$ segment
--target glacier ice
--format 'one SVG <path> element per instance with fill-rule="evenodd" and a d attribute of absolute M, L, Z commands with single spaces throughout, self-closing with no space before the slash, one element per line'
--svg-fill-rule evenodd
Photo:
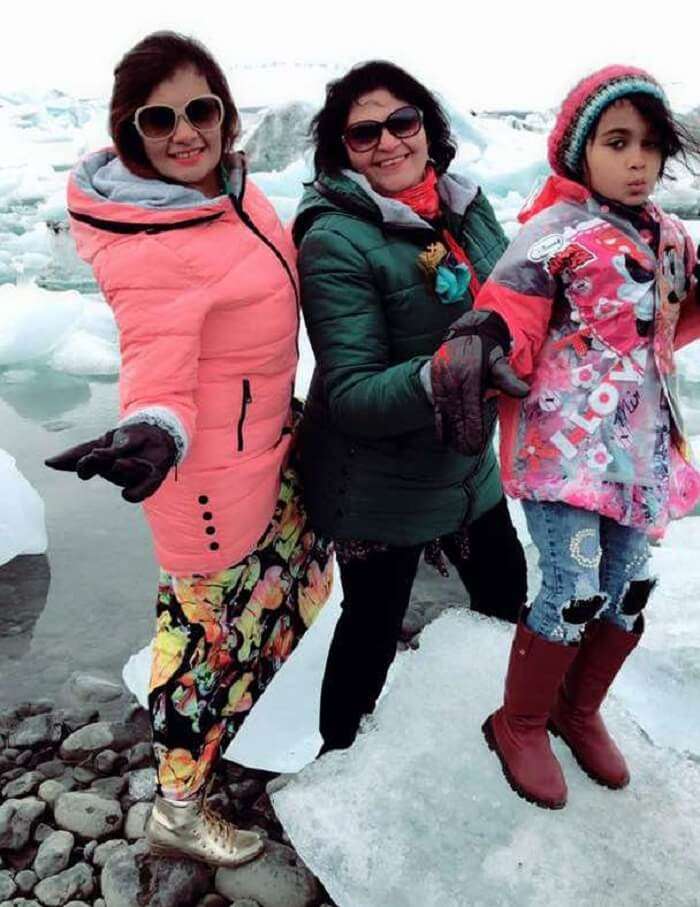
<path fill-rule="evenodd" d="M 47 539 L 45 523 L 44 504 L 38 493 L 17 468 L 14 458 L 4 450 L 0 449 L 0 500 L 3 504 L 0 508 L 0 566 L 20 555 L 45 553 L 47 546 Z"/>
<path fill-rule="evenodd" d="M 111 311 L 106 303 L 71 290 L 59 292 L 47 290 L 30 283 L 17 286 L 10 284 L 0 285 L 0 368 L 30 363 L 47 365 L 56 370 L 78 375 L 116 375 L 119 370 L 119 356 L 116 327 Z"/>
<path fill-rule="evenodd" d="M 560 813 L 539 809 L 514 796 L 479 731 L 483 719 L 500 703 L 511 630 L 463 610 L 448 611 L 422 633 L 420 648 L 397 657 L 388 689 L 352 749 L 323 756 L 273 795 L 273 805 L 296 849 L 341 907 L 516 907 L 584 904 L 623 907 L 697 907 L 700 872 L 700 764 L 652 742 L 616 696 L 606 704 L 606 719 L 629 759 L 633 777 L 628 789 L 613 792 L 597 785 L 580 771 L 567 749 L 558 740 L 554 745 L 569 783 L 569 804 Z"/>

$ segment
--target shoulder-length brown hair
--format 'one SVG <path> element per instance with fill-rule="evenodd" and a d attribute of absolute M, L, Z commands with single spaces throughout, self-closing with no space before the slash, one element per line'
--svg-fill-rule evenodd
<path fill-rule="evenodd" d="M 110 103 L 109 120 L 110 133 L 120 158 L 129 169 L 141 176 L 152 176 L 154 172 L 146 155 L 142 140 L 133 123 L 135 111 L 146 102 L 150 94 L 161 82 L 170 78 L 178 70 L 184 67 L 192 67 L 206 79 L 212 92 L 222 99 L 224 110 L 222 126 L 222 162 L 229 168 L 232 163 L 233 145 L 239 133 L 239 116 L 223 71 L 208 50 L 198 40 L 168 31 L 160 31 L 148 35 L 127 52 L 115 68 L 113 89 Z"/>

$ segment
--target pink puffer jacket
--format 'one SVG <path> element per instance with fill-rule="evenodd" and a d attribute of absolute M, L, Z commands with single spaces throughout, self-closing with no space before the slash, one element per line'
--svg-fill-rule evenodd
<path fill-rule="evenodd" d="M 153 535 L 157 559 L 162 568 L 176 575 L 214 572 L 226 568 L 251 551 L 271 518 L 279 490 L 280 470 L 289 446 L 288 422 L 297 360 L 298 307 L 293 248 L 270 204 L 253 184 L 246 185 L 242 165 L 231 173 L 231 193 L 211 200 L 187 186 L 139 178 L 127 170 L 111 149 L 87 156 L 71 175 L 67 197 L 72 229 L 80 255 L 90 263 L 119 326 L 122 363 L 120 382 L 121 423 L 144 421 L 166 428 L 176 440 L 179 463 L 144 506 Z"/>

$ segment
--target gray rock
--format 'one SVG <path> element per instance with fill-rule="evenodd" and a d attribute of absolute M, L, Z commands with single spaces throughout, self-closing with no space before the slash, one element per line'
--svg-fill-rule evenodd
<path fill-rule="evenodd" d="M 19 753 L 15 760 L 15 763 L 20 766 L 25 766 L 32 760 L 33 754 L 32 750 L 28 749 Z"/>
<path fill-rule="evenodd" d="M 99 711 L 93 707 L 84 705 L 82 706 L 74 706 L 60 710 L 65 727 L 71 732 L 79 729 L 99 719 Z"/>
<path fill-rule="evenodd" d="M 155 768 L 148 767 L 140 769 L 130 772 L 128 776 L 129 788 L 129 796 L 135 802 L 151 801 L 155 798 L 157 781 L 156 772 Z"/>
<path fill-rule="evenodd" d="M 101 879 L 102 893 L 107 907 L 133 907 L 137 904 L 147 904 L 151 907 L 192 907 L 210 888 L 211 870 L 202 864 L 180 859 L 154 860 L 145 855 L 137 855 L 130 850 L 124 853 L 117 853 L 110 858 L 104 867 Z"/>
<path fill-rule="evenodd" d="M 67 787 L 62 783 L 55 780 L 49 779 L 42 782 L 38 789 L 38 797 L 43 801 L 51 805 L 63 794 L 67 792 Z"/>
<path fill-rule="evenodd" d="M 44 713 L 26 718 L 9 737 L 11 747 L 32 747 L 47 743 L 56 743 L 61 740 L 62 732 L 62 721 L 51 713 Z"/>
<path fill-rule="evenodd" d="M 92 862 L 99 867 L 104 867 L 107 862 L 116 852 L 128 852 L 128 842 L 122 839 L 112 839 L 97 845 L 94 851 Z"/>
<path fill-rule="evenodd" d="M 238 899 L 234 901 L 231 907 L 260 907 L 257 901 L 247 898 L 243 899 Z"/>
<path fill-rule="evenodd" d="M 81 672 L 73 672 L 68 681 L 68 687 L 71 694 L 77 699 L 83 702 L 95 702 L 104 703 L 112 701 L 120 697 L 124 691 L 122 686 L 104 678 Z"/>
<path fill-rule="evenodd" d="M 30 797 L 22 799 L 10 799 L 0 806 L 0 848 L 12 851 L 18 851 L 26 845 L 30 838 L 33 826 L 46 810 L 46 804 L 37 798 Z"/>
<path fill-rule="evenodd" d="M 34 869 L 38 877 L 42 879 L 55 875 L 61 872 L 68 866 L 72 850 L 75 844 L 75 838 L 73 834 L 67 831 L 61 830 L 55 832 L 45 839 L 40 846 L 34 862 Z"/>
<path fill-rule="evenodd" d="M 247 801 L 255 799 L 265 790 L 265 783 L 255 778 L 249 778 L 234 784 L 229 784 L 229 790 L 231 794 L 236 800 Z"/>
<path fill-rule="evenodd" d="M 94 853 L 99 843 L 95 840 L 91 840 L 84 846 L 83 851 L 83 856 L 86 861 L 92 862 L 93 860 Z"/>
<path fill-rule="evenodd" d="M 44 781 L 44 777 L 40 772 L 33 771 L 23 773 L 20 777 L 6 785 L 2 790 L 2 796 L 6 799 L 24 797 L 35 792 L 38 787 Z"/>
<path fill-rule="evenodd" d="M 311 118 L 315 112 L 313 106 L 304 102 L 290 102 L 269 109 L 245 141 L 244 148 L 250 171 L 281 171 L 302 155 L 309 145 L 308 131 Z"/>
<path fill-rule="evenodd" d="M 42 905 L 35 899 L 30 900 L 19 897 L 12 900 L 7 900 L 0 902 L 0 907 L 42 907 Z"/>
<path fill-rule="evenodd" d="M 18 887 L 15 882 L 9 871 L 0 871 L 0 899 L 5 900 L 11 899 L 18 889 Z"/>
<path fill-rule="evenodd" d="M 127 786 L 128 780 L 126 776 L 112 777 L 100 778 L 92 782 L 90 789 L 102 796 L 112 799 L 117 799 L 122 793 Z"/>
<path fill-rule="evenodd" d="M 128 811 L 124 828 L 124 832 L 127 839 L 131 841 L 145 837 L 145 826 L 152 809 L 152 803 L 139 802 L 134 804 Z"/>
<path fill-rule="evenodd" d="M 16 767 L 7 771 L 3 772 L 2 777 L 2 784 L 4 785 L 13 781 L 25 774 L 25 770 L 21 767 Z"/>
<path fill-rule="evenodd" d="M 18 750 L 11 746 L 5 748 L 4 752 L 7 758 L 14 761 L 19 754 L 19 750 Z"/>
<path fill-rule="evenodd" d="M 59 827 L 73 832 L 86 839 L 100 839 L 118 832 L 122 825 L 123 817 L 121 807 L 117 801 L 106 799 L 94 793 L 86 792 L 70 792 L 60 796 L 55 805 L 55 819 Z"/>
<path fill-rule="evenodd" d="M 153 749 L 151 743 L 145 741 L 137 744 L 129 751 L 128 756 L 129 761 L 128 763 L 130 770 L 147 766 L 153 764 Z"/>
<path fill-rule="evenodd" d="M 103 898 L 97 898 L 93 903 L 93 907 L 107 907 L 106 903 Z"/>
<path fill-rule="evenodd" d="M 97 777 L 96 773 L 83 766 L 75 766 L 72 770 L 72 775 L 76 782 L 80 784 L 90 784 Z"/>
<path fill-rule="evenodd" d="M 117 765 L 121 767 L 127 764 L 127 759 L 125 755 L 117 753 L 110 749 L 106 749 L 96 755 L 93 763 L 97 771 L 107 776 L 117 769 Z"/>
<path fill-rule="evenodd" d="M 19 871 L 15 877 L 15 882 L 19 891 L 23 894 L 28 894 L 32 892 L 38 881 L 37 875 L 33 870 L 26 869 L 26 870 Z"/>
<path fill-rule="evenodd" d="M 104 721 L 99 721 L 87 725 L 73 732 L 64 740 L 60 750 L 60 757 L 70 762 L 79 762 L 112 745 L 114 741 L 110 722 Z"/>
<path fill-rule="evenodd" d="M 49 877 L 39 882 L 35 889 L 34 893 L 39 900 L 48 907 L 61 907 L 76 896 L 86 898 L 91 896 L 95 888 L 95 883 L 92 868 L 85 863 L 81 862 L 58 874 Z"/>
<path fill-rule="evenodd" d="M 35 842 L 40 843 L 44 841 L 49 836 L 54 833 L 54 829 L 50 826 L 42 822 L 36 826 L 33 837 Z"/>
<path fill-rule="evenodd" d="M 56 779 L 63 775 L 66 771 L 66 766 L 61 760 L 55 759 L 50 761 L 42 762 L 36 766 L 36 771 L 39 771 L 46 779 Z"/>
<path fill-rule="evenodd" d="M 196 907 L 229 907 L 229 901 L 216 893 L 211 893 L 206 895 L 199 901 L 197 903 Z"/>
<path fill-rule="evenodd" d="M 262 855 L 252 862 L 234 869 L 221 868 L 216 872 L 215 883 L 216 891 L 232 900 L 249 898 L 257 901 L 261 907 L 310 907 L 316 903 L 320 895 L 320 889 L 316 879 L 305 866 L 293 849 L 269 840 Z"/>

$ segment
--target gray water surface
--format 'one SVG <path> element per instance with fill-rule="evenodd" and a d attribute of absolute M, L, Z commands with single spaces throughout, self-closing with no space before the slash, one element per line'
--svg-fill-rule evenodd
<path fill-rule="evenodd" d="M 44 499 L 49 543 L 47 555 L 19 557 L 0 568 L 0 705 L 44 697 L 59 698 L 66 679 L 75 671 L 85 671 L 118 680 L 127 657 L 150 639 L 154 628 L 157 573 L 149 533 L 139 506 L 123 502 L 119 489 L 97 478 L 83 483 L 72 473 L 60 473 L 43 466 L 43 459 L 74 444 L 98 436 L 114 425 L 117 414 L 117 382 L 95 381 L 52 372 L 23 370 L 0 372 L 0 446 L 14 456 L 19 468 Z"/>

